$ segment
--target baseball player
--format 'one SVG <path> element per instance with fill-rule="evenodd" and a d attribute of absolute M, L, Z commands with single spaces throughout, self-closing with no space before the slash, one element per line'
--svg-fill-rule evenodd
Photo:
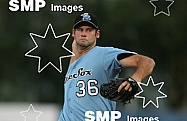
<path fill-rule="evenodd" d="M 69 67 L 66 74 L 64 87 L 65 91 L 64 100 L 64 104 L 59 117 L 58 121 L 83 121 L 88 117 L 85 117 L 85 111 L 92 111 L 94 112 L 99 111 L 112 111 L 116 109 L 116 102 L 105 98 L 100 94 L 100 86 L 104 83 L 106 83 L 113 79 L 117 78 L 121 69 L 124 68 L 137 68 L 133 75 L 129 77 L 137 82 L 140 82 L 147 76 L 151 73 L 155 65 L 154 60 L 150 58 L 136 53 L 121 49 L 110 47 L 104 47 L 96 46 L 97 39 L 100 37 L 100 31 L 98 25 L 98 21 L 96 16 L 90 13 L 83 13 L 75 18 L 75 23 L 72 30 L 72 36 L 74 40 L 72 44 L 72 50 L 75 54 L 75 56 L 71 58 Z M 131 91 L 132 87 L 128 81 L 125 81 L 119 86 L 118 91 L 125 90 Z"/>

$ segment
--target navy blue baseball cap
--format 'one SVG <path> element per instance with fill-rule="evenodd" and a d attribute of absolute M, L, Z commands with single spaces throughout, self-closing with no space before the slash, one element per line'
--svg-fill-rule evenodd
<path fill-rule="evenodd" d="M 86 23 L 90 25 L 96 29 L 98 29 L 98 21 L 97 16 L 93 15 L 95 14 L 88 13 L 84 13 L 80 15 L 75 18 L 75 22 L 73 27 L 74 29 L 82 23 Z"/>

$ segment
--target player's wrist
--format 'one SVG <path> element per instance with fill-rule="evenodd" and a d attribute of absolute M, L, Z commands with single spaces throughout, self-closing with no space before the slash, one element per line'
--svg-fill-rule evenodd
<path fill-rule="evenodd" d="M 132 82 L 136 82 L 136 80 L 131 77 L 128 77 L 128 81 Z"/>
<path fill-rule="evenodd" d="M 133 76 L 135 75 L 129 77 L 129 78 L 137 82 L 141 82 L 141 78 L 137 76 Z"/>

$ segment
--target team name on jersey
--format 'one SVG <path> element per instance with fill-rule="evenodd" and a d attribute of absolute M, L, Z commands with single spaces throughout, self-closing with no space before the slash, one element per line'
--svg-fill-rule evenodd
<path fill-rule="evenodd" d="M 66 83 L 69 79 L 76 78 L 77 78 L 81 76 L 81 77 L 84 76 L 88 76 L 92 75 L 91 71 L 92 73 L 92 70 L 84 70 L 84 68 L 82 67 L 80 68 L 76 71 L 78 72 L 65 77 L 65 81 Z"/>

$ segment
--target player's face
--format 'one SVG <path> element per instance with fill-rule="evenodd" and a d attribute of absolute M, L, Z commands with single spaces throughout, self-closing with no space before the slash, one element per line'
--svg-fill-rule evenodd
<path fill-rule="evenodd" d="M 99 38 L 100 34 L 100 31 L 93 28 L 89 26 L 81 26 L 77 27 L 78 28 L 72 30 L 72 35 L 74 38 L 78 46 L 83 47 L 87 47 L 94 46 L 96 43 L 96 39 Z"/>

